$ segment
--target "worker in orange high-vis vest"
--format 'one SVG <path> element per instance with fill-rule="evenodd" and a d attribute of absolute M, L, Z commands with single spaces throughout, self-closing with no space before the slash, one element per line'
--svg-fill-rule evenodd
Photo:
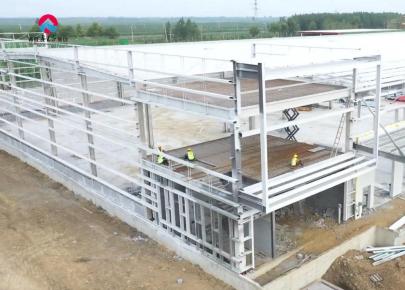
<path fill-rule="evenodd" d="M 196 157 L 192 149 L 190 148 L 188 149 L 187 150 L 187 151 L 184 157 L 185 160 L 190 161 L 192 162 L 196 160 Z"/>

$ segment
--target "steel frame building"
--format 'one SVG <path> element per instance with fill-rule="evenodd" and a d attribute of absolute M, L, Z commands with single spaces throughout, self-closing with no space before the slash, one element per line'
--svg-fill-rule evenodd
<path fill-rule="evenodd" d="M 76 183 L 85 188 L 92 187 L 92 192 L 86 197 L 98 204 L 107 199 L 115 209 L 109 212 L 129 212 L 158 232 L 165 232 L 187 245 L 196 247 L 203 255 L 238 273 L 245 273 L 255 267 L 255 253 L 259 251 L 275 258 L 276 254 L 275 211 L 344 183 L 342 220 L 360 217 L 364 192 L 368 188 L 368 207 L 373 208 L 374 178 L 380 147 L 380 104 L 381 92 L 385 87 L 402 86 L 405 80 L 394 71 L 389 76 L 389 67 L 382 78 L 381 60 L 378 55 L 318 64 L 275 69 L 268 68 L 265 63 L 242 63 L 234 61 L 111 48 L 95 48 L 47 43 L 36 43 L 1 39 L 0 61 L 3 65 L 0 71 L 0 143 L 2 148 L 24 159 L 34 159 L 57 175 L 64 184 Z M 229 165 L 225 171 L 208 164 L 187 161 L 169 151 L 162 153 L 169 163 L 158 166 L 156 159 L 159 153 L 153 132 L 153 106 L 212 119 L 225 124 L 229 131 Z M 271 132 L 291 126 L 317 122 L 333 116 L 343 116 L 339 128 L 345 139 L 341 148 L 338 141 L 328 157 L 287 173 L 279 174 L 271 172 Z M 305 118 L 268 125 L 267 115 L 293 108 L 333 101 L 344 99 L 345 108 L 331 110 L 318 116 Z M 354 143 L 353 125 L 355 119 L 361 117 L 358 103 L 371 95 L 375 101 L 372 119 L 373 133 L 366 146 Z M 258 161 L 259 177 L 246 183 L 243 145 L 244 139 L 256 137 L 259 141 L 254 146 L 260 153 Z M 131 107 L 133 115 L 128 118 L 109 112 L 106 108 Z M 80 132 L 82 145 L 65 142 L 71 132 Z M 113 168 L 113 161 L 119 160 L 131 167 L 130 171 Z M 325 85 L 325 90 L 311 92 L 311 85 Z M 97 50 L 106 54 L 101 61 L 92 57 Z M 271 86 L 275 80 L 287 80 L 294 83 Z M 250 126 L 247 131 L 242 124 L 248 118 Z M 128 124 L 130 131 L 115 124 Z M 280 92 L 285 92 L 276 99 L 272 97 Z M 363 149 L 371 154 L 364 154 L 357 149 Z M 300 94 L 306 87 L 309 92 Z"/>

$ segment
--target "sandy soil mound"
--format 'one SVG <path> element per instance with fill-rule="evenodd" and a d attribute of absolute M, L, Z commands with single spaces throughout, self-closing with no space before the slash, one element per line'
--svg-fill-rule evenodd
<path fill-rule="evenodd" d="M 372 261 L 368 258 L 370 254 L 358 251 L 350 251 L 335 261 L 323 278 L 328 281 L 337 285 L 347 290 L 371 290 L 375 289 L 398 290 L 405 290 L 405 256 L 378 266 L 373 266 Z M 371 276 L 379 278 L 373 280 L 378 280 L 382 279 L 382 281 L 373 282 Z"/>

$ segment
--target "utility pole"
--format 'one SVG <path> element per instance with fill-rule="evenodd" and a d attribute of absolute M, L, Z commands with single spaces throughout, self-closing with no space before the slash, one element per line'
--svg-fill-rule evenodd
<path fill-rule="evenodd" d="M 253 20 L 257 20 L 256 19 L 258 16 L 258 9 L 259 11 L 258 4 L 258 0 L 254 0 L 254 15 Z"/>

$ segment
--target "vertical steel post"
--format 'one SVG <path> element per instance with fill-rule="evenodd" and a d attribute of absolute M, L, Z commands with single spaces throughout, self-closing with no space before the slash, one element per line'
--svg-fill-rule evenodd
<path fill-rule="evenodd" d="M 241 140 L 240 122 L 241 104 L 241 82 L 238 70 L 238 65 L 234 60 L 233 64 L 234 84 L 234 96 L 235 98 L 234 103 L 234 107 L 236 118 L 231 125 L 231 130 L 232 134 L 231 141 L 231 149 L 232 171 L 232 177 L 238 180 L 236 183 L 233 183 L 232 187 L 234 199 L 237 203 L 238 199 L 239 191 L 242 185 L 242 160 L 241 153 L 242 155 Z"/>
<path fill-rule="evenodd" d="M 348 112 L 344 114 L 346 118 L 345 121 L 346 126 L 345 127 L 345 152 L 348 152 L 353 150 L 353 146 L 352 131 L 353 127 L 352 116 L 352 112 Z M 346 107 L 349 108 L 354 106 L 354 101 L 356 96 L 357 78 L 357 68 L 353 68 L 352 83 L 352 87 L 350 97 L 348 98 Z"/>
<path fill-rule="evenodd" d="M 127 51 L 127 56 L 128 72 L 128 76 L 131 83 L 134 81 L 134 76 L 133 59 L 133 55 L 132 51 Z"/>
<path fill-rule="evenodd" d="M 86 123 L 87 136 L 87 140 L 90 159 L 95 162 L 96 160 L 96 153 L 94 147 L 94 137 L 92 133 L 93 127 L 91 120 L 91 114 L 88 110 L 84 110 L 84 115 L 86 118 L 85 125 Z M 86 91 L 88 90 L 87 80 L 87 76 L 80 70 L 79 55 L 79 50 L 76 45 L 73 50 L 74 57 L 76 65 L 77 74 L 79 78 L 82 89 Z M 83 104 L 84 107 L 89 107 L 90 103 L 90 95 L 86 92 L 82 92 Z M 94 176 L 97 176 L 97 167 L 95 163 L 90 162 L 90 166 L 91 172 Z"/>
<path fill-rule="evenodd" d="M 257 54 L 257 45 L 258 44 L 254 43 L 252 45 L 252 58 L 256 58 Z"/>
<path fill-rule="evenodd" d="M 150 105 L 146 104 L 143 104 L 143 110 L 141 114 L 145 122 L 143 128 L 146 132 L 146 136 L 148 140 L 148 145 L 150 148 L 154 148 L 153 124 L 152 114 Z M 128 77 L 131 85 L 135 87 L 136 91 L 138 86 L 139 85 L 134 83 L 134 77 L 133 56 L 133 52 L 131 51 L 127 51 L 127 55 Z M 141 131 L 142 125 L 144 123 L 139 123 Z M 141 112 L 138 106 L 138 113 L 140 113 Z M 139 106 L 139 102 L 137 105 Z"/>
<path fill-rule="evenodd" d="M 7 62 L 7 67 L 9 74 L 10 84 L 15 87 L 17 86 L 16 78 L 15 76 L 10 74 L 10 73 L 14 73 L 14 66 L 13 62 L 9 60 L 6 48 L 5 41 L 1 42 L 1 48 L 3 52 L 5 61 Z M 25 137 L 23 127 L 23 123 L 22 118 L 17 115 L 21 113 L 21 109 L 18 107 L 19 103 L 19 102 L 17 97 L 13 96 L 13 103 L 15 104 L 14 108 L 16 120 L 17 121 L 18 131 L 19 136 L 21 139 L 25 139 Z M 14 88 L 11 89 L 16 93 Z"/>
<path fill-rule="evenodd" d="M 47 117 L 56 115 L 51 113 L 57 111 L 48 107 L 51 106 L 56 107 L 56 102 L 54 98 L 56 98 L 56 92 L 54 88 L 50 85 L 46 83 L 42 83 L 43 88 L 45 96 L 49 96 L 53 98 L 51 99 L 47 98 L 49 97 L 44 97 L 44 101 L 46 106 L 45 110 Z M 58 156 L 58 152 L 56 144 L 56 134 L 55 130 L 54 121 L 50 118 L 47 119 L 48 124 L 48 128 L 49 136 L 51 143 L 51 151 L 54 156 Z M 40 62 L 41 66 L 40 70 L 41 78 L 42 79 L 48 82 L 52 82 L 53 81 L 51 69 L 49 67 L 49 63 Z"/>
<path fill-rule="evenodd" d="M 274 210 L 271 214 L 271 254 L 273 259 L 276 258 L 277 254 L 276 248 L 277 244 L 276 235 L 276 216 Z"/>
<path fill-rule="evenodd" d="M 267 202 L 268 178 L 268 153 L 267 130 L 267 111 L 266 92 L 265 73 L 265 69 L 263 64 L 259 62 L 258 66 L 259 96 L 259 101 L 260 123 L 260 136 L 261 158 L 261 168 L 262 190 L 262 200 L 263 204 L 266 208 L 268 207 Z"/>
<path fill-rule="evenodd" d="M 154 148 L 155 144 L 154 140 L 153 127 L 153 119 L 151 105 L 147 104 L 144 104 L 144 112 L 146 124 L 148 141 L 148 145 L 150 148 Z"/>
<path fill-rule="evenodd" d="M 95 162 L 96 161 L 96 157 L 94 145 L 94 137 L 92 133 L 93 129 L 91 120 L 91 114 L 88 110 L 84 110 L 84 114 L 86 119 L 85 122 L 87 133 L 88 148 L 90 159 Z M 83 71 L 82 72 L 80 68 L 78 47 L 76 45 L 74 48 L 74 57 L 76 68 L 77 73 L 80 80 L 82 90 L 88 91 L 87 77 Z M 82 92 L 83 106 L 88 108 L 90 104 L 90 95 L 86 92 Z M 90 162 L 91 171 L 94 176 L 98 176 L 97 167 L 95 163 Z"/>
<path fill-rule="evenodd" d="M 234 254 L 237 262 L 236 263 L 236 267 L 238 271 L 242 271 L 245 269 L 246 265 L 246 257 L 244 254 L 245 250 L 244 243 L 245 234 L 244 236 L 244 228 L 243 221 L 241 220 L 236 220 L 238 221 L 234 221 L 234 230 L 235 252 Z"/>
<path fill-rule="evenodd" d="M 116 82 L 117 90 L 117 98 L 122 99 L 123 99 L 124 96 L 123 91 L 122 83 L 118 81 Z M 123 106 L 126 104 L 122 103 L 121 102 L 121 106 Z"/>
<path fill-rule="evenodd" d="M 146 131 L 147 130 L 145 122 L 145 115 L 144 111 L 145 107 L 144 104 L 139 102 L 140 103 L 137 103 L 138 124 L 139 128 L 139 137 L 140 135 L 139 141 L 144 145 L 148 145 L 146 140 L 147 140 L 148 137 Z M 140 150 L 140 156 L 141 158 L 145 156 L 146 154 L 147 153 L 143 151 L 145 150 Z"/>
<path fill-rule="evenodd" d="M 378 162 L 379 152 L 378 154 L 379 146 L 379 140 L 380 116 L 380 112 L 381 90 L 381 64 L 380 62 L 377 66 L 376 71 L 376 90 L 375 101 L 374 128 L 374 138 L 373 153 L 374 157 L 376 160 L 376 162 Z"/>
<path fill-rule="evenodd" d="M 24 140 L 25 136 L 23 126 L 23 121 L 21 117 L 17 115 L 21 113 L 21 109 L 17 106 L 19 105 L 19 101 L 17 97 L 13 96 L 14 110 L 16 114 L 15 116 L 16 118 L 18 129 L 18 133 L 20 138 Z M 13 74 L 15 70 L 14 71 L 14 66 L 13 62 L 8 59 L 7 60 L 7 65 L 9 73 L 10 83 L 13 87 L 17 87 L 17 83 L 16 78 Z M 16 90 L 13 88 L 14 93 L 17 94 Z"/>
<path fill-rule="evenodd" d="M 87 133 L 88 147 L 89 154 L 90 158 L 92 161 L 96 161 L 96 158 L 94 146 L 94 137 L 92 133 L 93 129 L 91 120 L 91 114 L 88 110 L 84 110 L 84 112 L 86 119 L 85 121 Z M 83 72 L 79 72 L 79 76 L 82 89 L 88 91 L 87 77 Z M 88 93 L 84 92 L 82 94 L 83 102 L 83 106 L 85 107 L 89 107 L 90 105 L 90 96 Z M 95 163 L 90 163 L 91 171 L 94 176 L 98 175 L 97 171 L 97 167 Z"/>

